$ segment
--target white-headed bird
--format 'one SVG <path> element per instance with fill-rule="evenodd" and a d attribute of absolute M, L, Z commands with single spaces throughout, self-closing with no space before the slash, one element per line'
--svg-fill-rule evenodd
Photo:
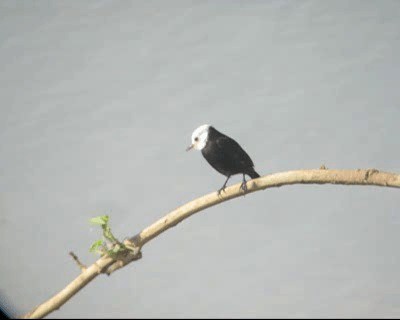
<path fill-rule="evenodd" d="M 243 174 L 243 181 L 240 188 L 246 193 L 247 190 L 245 175 L 247 175 L 254 179 L 261 176 L 254 170 L 254 164 L 250 157 L 236 141 L 215 129 L 212 125 L 203 125 L 194 130 L 192 137 L 192 144 L 185 150 L 188 151 L 192 149 L 201 150 L 202 154 L 209 164 L 216 170 L 227 177 L 226 181 L 218 191 L 218 195 L 224 190 L 229 179 L 232 175 L 239 174 Z"/>

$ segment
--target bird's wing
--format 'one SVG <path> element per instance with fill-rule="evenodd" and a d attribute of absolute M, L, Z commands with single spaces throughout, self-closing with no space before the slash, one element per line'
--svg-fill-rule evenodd
<path fill-rule="evenodd" d="M 218 147 L 220 154 L 224 155 L 225 159 L 230 159 L 232 164 L 236 167 L 248 168 L 254 166 L 253 162 L 249 156 L 237 142 L 231 138 L 227 136 L 221 136 L 216 139 L 216 144 Z"/>

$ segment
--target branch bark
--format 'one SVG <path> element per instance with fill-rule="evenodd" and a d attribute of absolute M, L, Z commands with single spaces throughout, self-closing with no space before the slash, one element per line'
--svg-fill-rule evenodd
<path fill-rule="evenodd" d="M 243 191 L 239 188 L 241 184 L 236 184 L 225 189 L 225 191 L 220 196 L 215 191 L 185 204 L 169 213 L 157 221 L 134 236 L 124 241 L 125 245 L 132 249 L 116 257 L 104 256 L 99 259 L 93 264 L 82 271 L 82 273 L 62 290 L 50 299 L 23 316 L 23 318 L 42 318 L 53 311 L 58 309 L 98 275 L 102 273 L 110 274 L 113 272 L 142 257 L 141 250 L 143 246 L 163 232 L 174 226 L 194 214 L 207 208 L 228 200 L 239 197 L 244 195 Z M 248 190 L 245 195 L 269 188 L 295 184 L 330 184 L 353 185 L 367 185 L 400 188 L 400 175 L 386 172 L 381 172 L 375 169 L 341 170 L 328 170 L 324 167 L 318 170 L 300 170 L 278 173 L 265 176 L 247 182 Z"/>

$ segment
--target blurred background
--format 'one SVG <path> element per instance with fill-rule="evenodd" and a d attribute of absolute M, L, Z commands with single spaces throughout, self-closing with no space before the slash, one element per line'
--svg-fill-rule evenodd
<path fill-rule="evenodd" d="M 121 239 L 133 235 L 178 206 L 221 187 L 225 178 L 210 167 L 199 152 L 185 153 L 193 129 L 207 122 L 239 142 L 254 160 L 256 170 L 262 175 L 296 169 L 317 169 L 323 164 L 332 169 L 372 168 L 399 173 L 400 63 L 400 1 L 93 1 L 80 2 L 4 1 L 0 3 L 0 295 L 2 307 L 13 316 L 21 315 L 60 291 L 81 272 L 67 253 L 73 250 L 84 263 L 91 264 L 97 258 L 87 250 L 102 232 L 87 222 L 92 217 L 108 213 L 114 234 Z M 400 316 L 399 190 L 369 186 L 297 185 L 262 191 L 221 204 L 198 213 L 143 247 L 143 259 L 112 275 L 97 278 L 50 317 L 179 317 L 396 317 Z M 240 175 L 231 179 L 229 185 L 242 181 Z"/>

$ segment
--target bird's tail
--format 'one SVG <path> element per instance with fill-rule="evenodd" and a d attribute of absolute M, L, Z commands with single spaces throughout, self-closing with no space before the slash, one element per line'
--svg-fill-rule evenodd
<path fill-rule="evenodd" d="M 253 179 L 260 177 L 260 175 L 253 169 L 255 168 L 251 168 L 245 173 L 248 175 Z"/>

